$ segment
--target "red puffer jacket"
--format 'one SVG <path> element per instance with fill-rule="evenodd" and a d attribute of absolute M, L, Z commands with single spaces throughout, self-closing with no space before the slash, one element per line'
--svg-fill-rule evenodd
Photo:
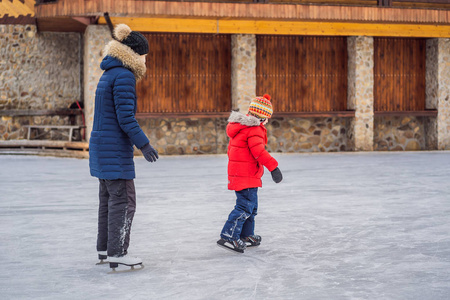
<path fill-rule="evenodd" d="M 226 130 L 227 134 L 230 138 L 228 149 L 228 156 L 229 160 L 228 167 L 228 189 L 238 191 L 248 188 L 262 187 L 262 183 L 261 178 L 264 172 L 263 165 L 271 172 L 278 166 L 278 162 L 264 149 L 267 142 L 267 133 L 266 129 L 257 118 L 233 111 L 230 116 Z"/>

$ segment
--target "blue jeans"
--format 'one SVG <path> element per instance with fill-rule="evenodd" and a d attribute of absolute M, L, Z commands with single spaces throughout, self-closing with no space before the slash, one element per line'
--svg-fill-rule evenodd
<path fill-rule="evenodd" d="M 225 224 L 223 228 L 220 236 L 224 239 L 229 240 L 235 240 L 253 235 L 254 235 L 254 231 L 255 221 L 254 219 L 257 214 L 258 201 L 257 194 L 258 188 L 250 188 L 235 192 L 237 197 L 236 202 L 235 208 L 229 215 L 228 219 Z"/>

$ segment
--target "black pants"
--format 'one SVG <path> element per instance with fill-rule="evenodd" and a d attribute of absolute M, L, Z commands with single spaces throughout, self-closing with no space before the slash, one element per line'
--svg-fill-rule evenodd
<path fill-rule="evenodd" d="M 131 227 L 136 207 L 136 198 L 134 181 L 121 179 L 115 180 L 109 180 L 99 179 L 99 201 L 98 224 L 97 251 L 107 251 L 108 256 L 121 256 L 126 254 L 129 244 Z"/>

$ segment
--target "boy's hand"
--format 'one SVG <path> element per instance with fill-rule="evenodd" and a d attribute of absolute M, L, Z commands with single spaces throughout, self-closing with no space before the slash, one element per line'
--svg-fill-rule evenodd
<path fill-rule="evenodd" d="M 275 183 L 278 183 L 282 181 L 283 177 L 281 172 L 279 168 L 278 167 L 276 168 L 271 172 L 272 178 Z"/>
<path fill-rule="evenodd" d="M 142 152 L 146 160 L 150 162 L 154 162 L 159 158 L 158 153 L 149 143 L 147 143 L 140 149 Z"/>

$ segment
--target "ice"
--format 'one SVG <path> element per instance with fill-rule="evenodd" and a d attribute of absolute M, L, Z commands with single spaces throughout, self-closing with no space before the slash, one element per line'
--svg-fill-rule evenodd
<path fill-rule="evenodd" d="M 261 246 L 248 249 L 244 254 L 233 253 L 216 246 L 220 231 L 235 203 L 234 192 L 227 190 L 227 157 L 223 155 L 209 156 L 164 156 L 151 165 L 142 158 L 136 158 L 137 177 L 136 181 L 137 209 L 132 228 L 130 254 L 142 258 L 146 268 L 137 272 L 109 275 L 109 265 L 94 265 L 98 261 L 95 247 L 98 197 L 98 180 L 89 176 L 88 160 L 20 156 L 0 156 L 0 299 L 334 299 L 448 299 L 450 294 L 450 152 L 400 153 L 276 154 L 284 179 L 280 184 L 273 183 L 268 171 L 263 179 L 263 188 L 259 190 L 259 206 L 255 232 L 263 237 Z"/>

